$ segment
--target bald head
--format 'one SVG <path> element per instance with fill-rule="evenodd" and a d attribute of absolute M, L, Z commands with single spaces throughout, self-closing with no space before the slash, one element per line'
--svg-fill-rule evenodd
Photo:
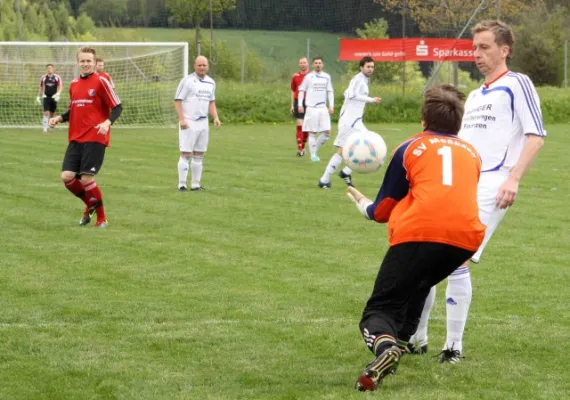
<path fill-rule="evenodd" d="M 309 62 L 308 64 L 308 59 L 305 57 L 304 57 L 299 60 L 299 67 L 302 72 L 306 72 L 308 70 Z"/>
<path fill-rule="evenodd" d="M 209 69 L 208 59 L 206 57 L 202 56 L 198 56 L 195 60 L 194 65 L 194 70 L 197 76 L 198 76 L 202 79 L 205 77 Z"/>

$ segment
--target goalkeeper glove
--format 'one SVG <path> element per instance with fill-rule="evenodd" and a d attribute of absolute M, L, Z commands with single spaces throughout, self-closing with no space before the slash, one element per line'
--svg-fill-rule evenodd
<path fill-rule="evenodd" d="M 354 187 L 349 187 L 346 193 L 350 200 L 355 204 L 357 208 L 360 212 L 365 218 L 370 219 L 367 212 L 367 207 L 374 203 L 367 198 Z"/>
<path fill-rule="evenodd" d="M 54 100 L 57 102 L 59 102 L 60 98 L 60 93 L 56 93 L 54 96 Z"/>
<path fill-rule="evenodd" d="M 39 96 L 36 97 L 36 102 L 38 105 L 42 105 L 41 97 Z"/>

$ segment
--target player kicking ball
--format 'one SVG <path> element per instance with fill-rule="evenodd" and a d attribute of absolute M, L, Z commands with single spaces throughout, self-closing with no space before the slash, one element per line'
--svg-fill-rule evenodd
<path fill-rule="evenodd" d="M 378 103 L 382 100 L 378 97 L 369 97 L 369 80 L 374 70 L 374 61 L 371 57 L 367 56 L 360 59 L 360 72 L 353 77 L 347 89 L 344 93 L 344 102 L 341 109 L 338 127 L 338 134 L 335 140 L 334 145 L 337 149 L 336 153 L 332 156 L 323 174 L 318 183 L 318 188 L 331 189 L 330 177 L 342 163 L 342 154 L 343 148 L 348 137 L 355 132 L 367 130 L 362 121 L 365 107 L 367 103 Z M 339 172 L 339 177 L 343 179 L 348 186 L 353 186 L 352 179 L 352 170 L 347 166 Z"/>
<path fill-rule="evenodd" d="M 481 160 L 473 146 L 457 137 L 463 113 L 463 94 L 450 85 L 433 86 L 426 91 L 421 112 L 424 131 L 407 140 L 396 149 L 386 171 L 382 185 L 374 203 L 353 187 L 349 187 L 347 194 L 365 218 L 380 223 L 388 222 L 389 248 L 383 260 L 370 297 L 363 311 L 360 327 L 366 345 L 376 358 L 365 367 L 357 381 L 356 388 L 361 391 L 372 391 L 377 389 L 384 378 L 394 371 L 411 336 L 415 332 L 429 289 L 448 276 L 462 263 L 473 255 L 483 241 L 485 228 L 479 219 L 477 200 L 477 186 L 481 170 Z"/>
<path fill-rule="evenodd" d="M 119 117 L 122 111 L 121 103 L 108 80 L 95 73 L 95 63 L 96 53 L 95 49 L 88 47 L 81 47 L 77 54 L 77 62 L 80 72 L 80 76 L 72 81 L 69 88 L 70 98 L 70 106 L 67 112 L 49 120 L 49 126 L 53 127 L 62 122 L 69 122 L 68 136 L 69 142 L 63 161 L 61 178 L 66 188 L 73 194 L 84 202 L 86 207 L 79 224 L 83 226 L 89 224 L 93 216 L 97 215 L 96 228 L 104 228 L 108 225 L 104 207 L 102 193 L 94 178 L 102 167 L 106 148 L 109 144 L 110 138 L 111 126 Z"/>

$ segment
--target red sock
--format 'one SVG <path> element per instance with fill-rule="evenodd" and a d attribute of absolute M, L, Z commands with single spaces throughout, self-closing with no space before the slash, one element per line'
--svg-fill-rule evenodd
<path fill-rule="evenodd" d="M 304 150 L 304 136 L 302 130 L 302 126 L 297 126 L 296 129 L 296 137 L 298 149 L 300 151 Z"/>
<path fill-rule="evenodd" d="M 303 138 L 303 147 L 304 149 L 305 145 L 307 142 L 309 135 L 309 133 L 307 132 L 302 132 Z"/>
<path fill-rule="evenodd" d="M 89 205 L 85 196 L 86 192 L 85 187 L 81 181 L 75 178 L 74 178 L 70 181 L 64 182 L 66 188 L 77 197 L 81 199 L 88 207 Z"/>
<path fill-rule="evenodd" d="M 94 181 L 85 186 L 85 197 L 88 207 L 95 207 L 97 215 L 97 222 L 102 222 L 106 221 L 106 217 L 104 209 L 102 195 L 101 191 Z"/>

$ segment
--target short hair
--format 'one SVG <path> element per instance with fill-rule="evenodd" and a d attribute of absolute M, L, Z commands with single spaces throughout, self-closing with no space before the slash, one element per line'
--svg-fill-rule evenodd
<path fill-rule="evenodd" d="M 105 62 L 103 61 L 105 60 L 100 57 L 96 57 L 95 61 L 96 63 L 103 62 Z"/>
<path fill-rule="evenodd" d="M 320 56 L 316 56 L 312 59 L 312 63 L 313 62 L 317 60 L 319 60 L 323 61 L 323 58 Z"/>
<path fill-rule="evenodd" d="M 460 129 L 464 110 L 464 105 L 465 95 L 452 85 L 448 84 L 440 84 L 432 87 L 425 92 L 421 112 L 422 120 L 425 125 L 424 129 L 441 133 L 457 135 Z"/>
<path fill-rule="evenodd" d="M 50 63 L 48 63 L 47 65 L 46 63 L 46 68 L 52 66 L 53 68 L 54 65 Z"/>
<path fill-rule="evenodd" d="M 474 34 L 487 31 L 491 31 L 494 35 L 495 39 L 495 43 L 500 46 L 505 46 L 505 45 L 509 47 L 509 54 L 506 58 L 510 59 L 513 52 L 513 48 L 515 43 L 515 37 L 513 32 L 510 26 L 504 22 L 499 20 L 485 20 L 480 22 L 472 29 L 472 33 Z"/>
<path fill-rule="evenodd" d="M 359 64 L 361 68 L 362 67 L 367 63 L 374 62 L 373 58 L 369 56 L 365 56 L 360 60 Z"/>
<path fill-rule="evenodd" d="M 80 48 L 78 51 L 77 56 L 81 53 L 88 53 L 93 54 L 94 58 L 96 58 L 96 51 L 95 49 L 88 46 L 82 46 L 84 47 L 80 47 Z"/>

